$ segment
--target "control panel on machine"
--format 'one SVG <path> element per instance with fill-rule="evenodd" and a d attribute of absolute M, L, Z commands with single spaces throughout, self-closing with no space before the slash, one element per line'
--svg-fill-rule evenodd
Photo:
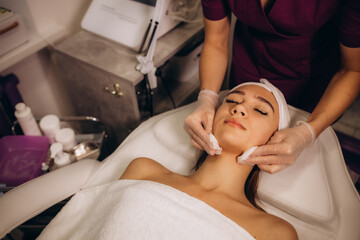
<path fill-rule="evenodd" d="M 157 0 L 93 0 L 88 10 L 81 23 L 82 28 L 86 30 L 122 44 L 137 51 L 146 50 L 142 48 L 146 41 L 146 35 L 149 31 L 150 22 L 154 16 L 156 4 Z M 161 23 L 159 26 L 157 36 L 160 37 L 176 26 L 180 21 L 174 19 L 168 15 L 168 10 L 174 0 L 164 2 L 166 2 L 161 14 Z"/>

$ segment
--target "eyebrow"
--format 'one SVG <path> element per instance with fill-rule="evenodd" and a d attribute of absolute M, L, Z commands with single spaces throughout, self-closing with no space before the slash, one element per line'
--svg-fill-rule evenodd
<path fill-rule="evenodd" d="M 275 112 L 274 109 L 273 105 L 267 100 L 264 98 L 260 96 L 257 96 L 256 99 L 258 99 L 258 100 L 267 104 L 271 107 L 272 111 Z M 235 93 L 243 96 L 246 95 L 245 92 L 244 92 L 240 90 L 237 90 L 233 91 L 227 94 L 228 97 L 231 94 Z"/>

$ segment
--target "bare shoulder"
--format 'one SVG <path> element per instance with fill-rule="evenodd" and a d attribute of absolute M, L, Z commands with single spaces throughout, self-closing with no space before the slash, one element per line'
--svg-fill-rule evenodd
<path fill-rule="evenodd" d="M 268 235 L 266 239 L 287 240 L 298 240 L 298 236 L 296 231 L 294 227 L 288 222 L 283 219 L 280 218 L 273 215 L 269 215 L 269 222 Z"/>
<path fill-rule="evenodd" d="M 240 213 L 235 211 L 236 216 L 234 221 L 239 225 L 249 232 L 253 237 L 259 240 L 298 240 L 297 232 L 293 226 L 288 222 L 283 219 L 276 216 L 252 207 L 247 206 L 246 208 L 243 207 L 239 208 Z M 244 206 L 242 203 L 240 206 Z"/>
<path fill-rule="evenodd" d="M 141 157 L 142 158 L 137 158 L 132 161 L 128 166 L 124 172 L 120 179 L 128 179 L 143 180 L 148 179 L 155 175 L 170 173 L 171 172 L 159 163 L 149 158 Z"/>

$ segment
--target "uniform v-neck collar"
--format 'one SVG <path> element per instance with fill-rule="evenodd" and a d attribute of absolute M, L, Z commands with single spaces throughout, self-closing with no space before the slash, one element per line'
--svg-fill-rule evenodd
<path fill-rule="evenodd" d="M 271 15 L 272 14 L 274 9 L 280 0 L 276 0 L 269 10 L 267 14 L 265 12 L 260 0 L 252 0 L 248 1 L 256 4 L 256 7 L 254 8 L 248 8 L 251 9 L 257 9 L 257 13 L 256 15 L 260 18 L 258 19 L 257 20 L 258 24 L 255 23 L 257 29 L 258 27 L 259 31 L 260 29 L 265 32 L 276 34 L 276 35 L 288 38 L 294 37 L 294 36 L 283 34 L 279 32 L 275 29 L 273 25 L 270 21 Z"/>

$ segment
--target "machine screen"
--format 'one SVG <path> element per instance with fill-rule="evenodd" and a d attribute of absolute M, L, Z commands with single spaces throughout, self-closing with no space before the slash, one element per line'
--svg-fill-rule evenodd
<path fill-rule="evenodd" d="M 131 0 L 133 1 L 140 2 L 141 3 L 155 7 L 156 3 L 156 0 Z"/>

